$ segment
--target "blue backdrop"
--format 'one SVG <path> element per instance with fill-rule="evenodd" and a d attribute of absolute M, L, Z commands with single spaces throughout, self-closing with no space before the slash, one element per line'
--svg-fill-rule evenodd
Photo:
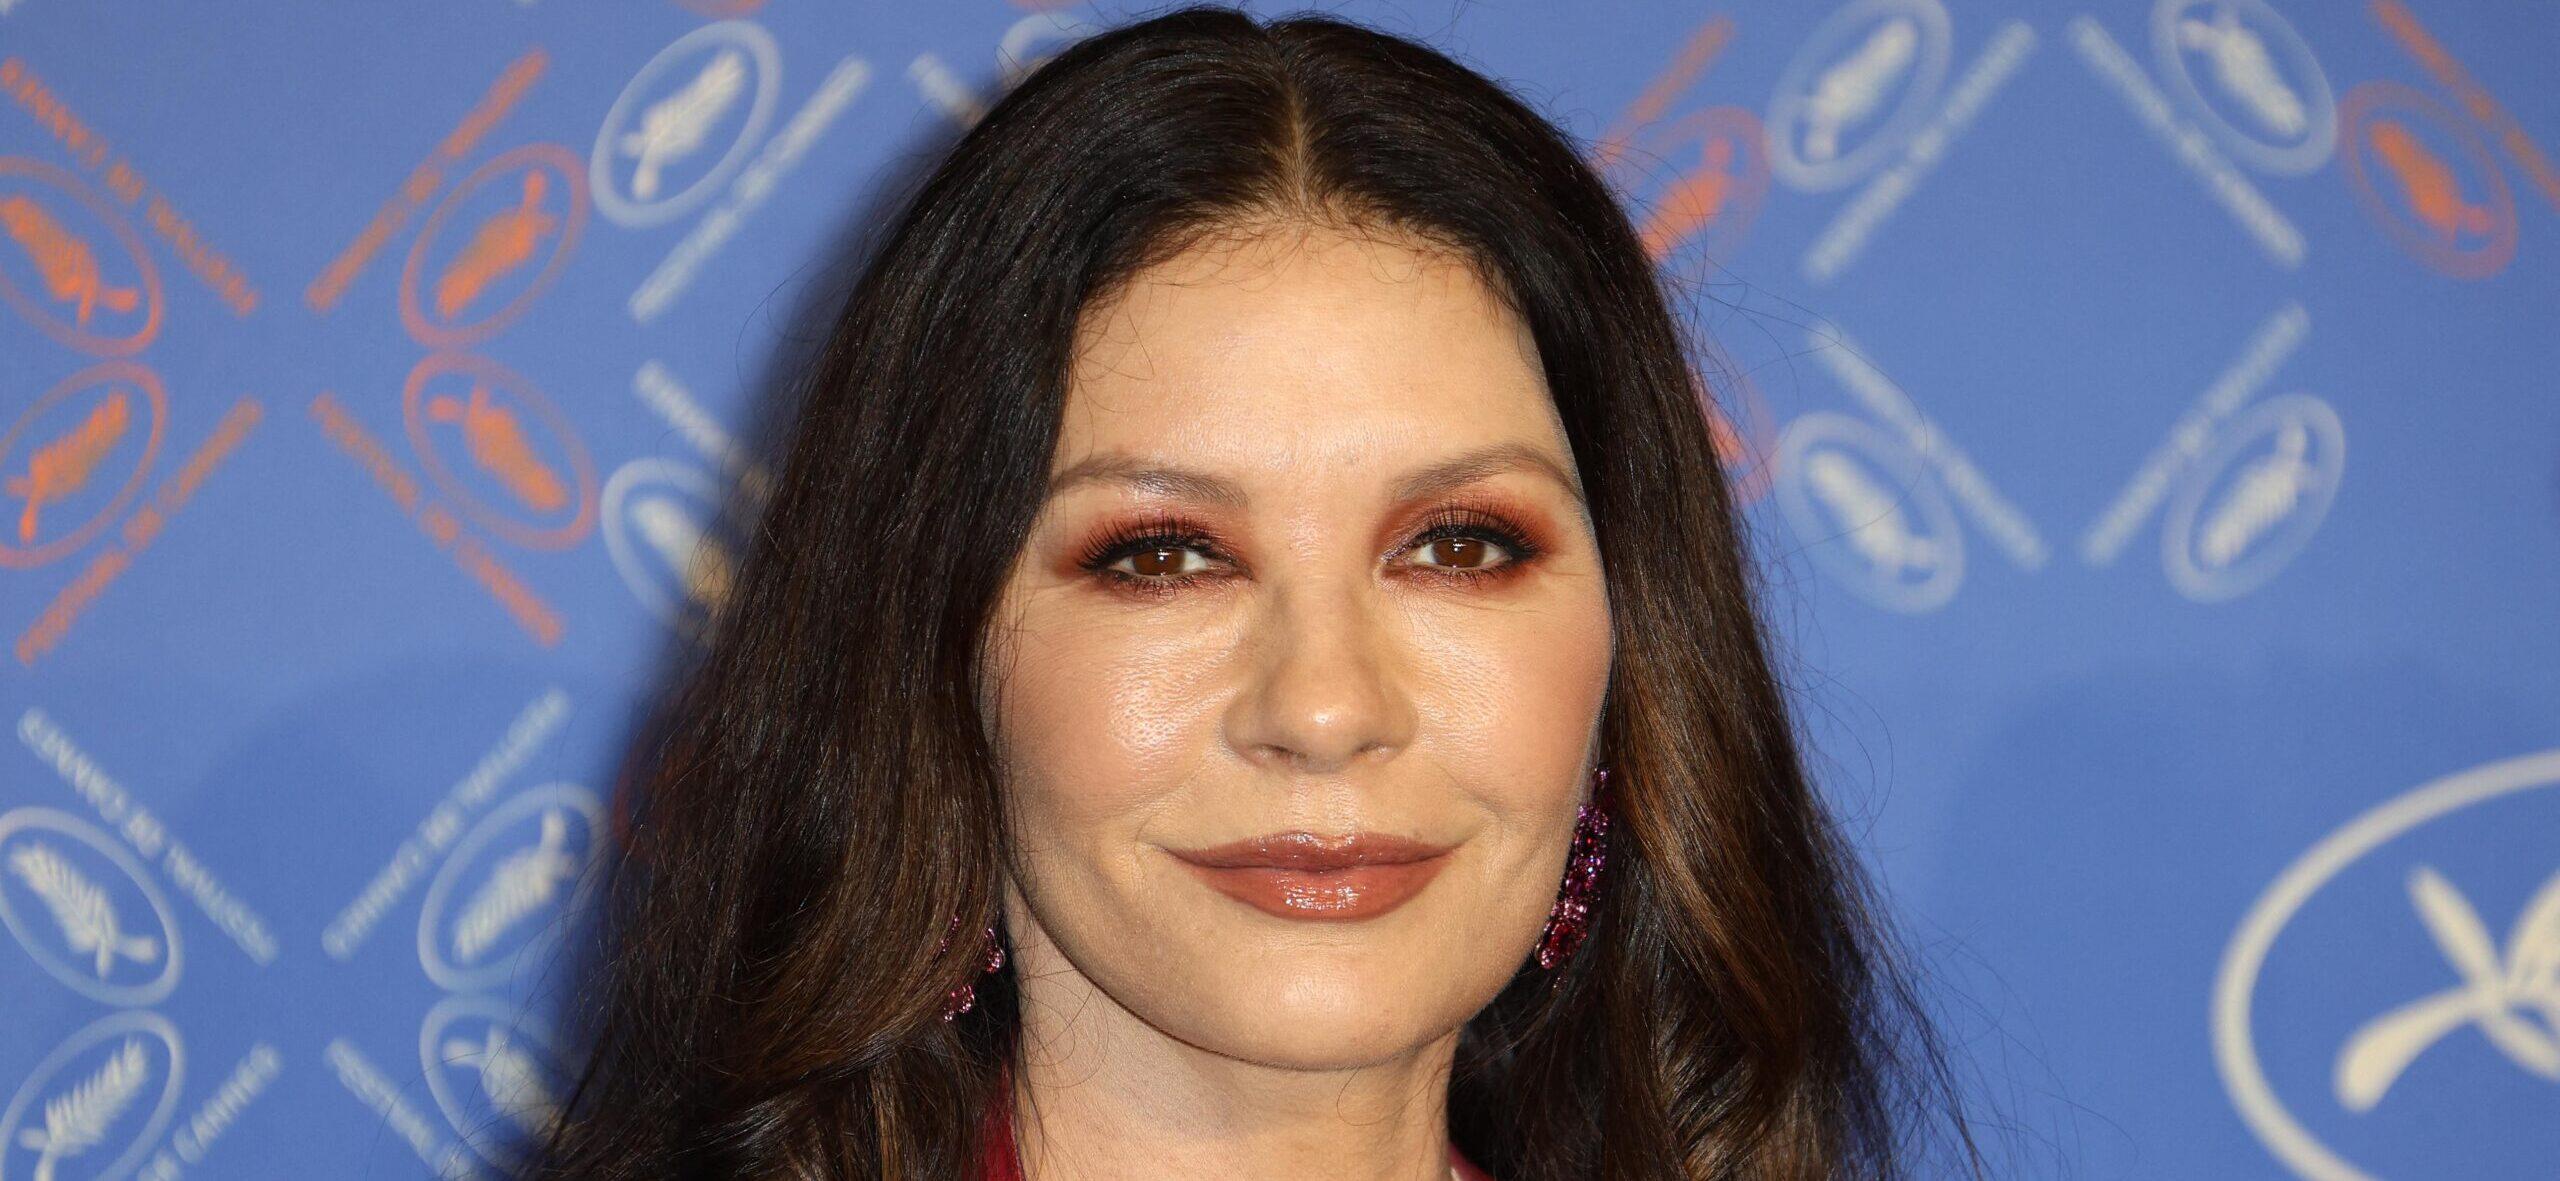
<path fill-rule="evenodd" d="M 1758 534 L 1817 772 L 1873 854 L 1919 942 L 2008 1176 L 2543 1179 L 2560 1173 L 2560 567 L 2559 230 L 2560 12 L 2537 4 L 2171 0 L 1479 4 L 1414 2 L 1337 10 L 1433 41 L 1507 82 L 1578 134 L 1630 198 L 1703 341 L 1699 366 Z M 754 411 L 884 179 L 966 126 L 1018 68 L 1130 8 L 793 2 L 156 5 L 0 0 L 0 711 L 0 1178 L 488 1176 L 556 1092 L 561 1064 L 541 1007 L 553 919 L 580 903 L 633 712 L 730 570 L 711 507 L 762 478 Z"/>

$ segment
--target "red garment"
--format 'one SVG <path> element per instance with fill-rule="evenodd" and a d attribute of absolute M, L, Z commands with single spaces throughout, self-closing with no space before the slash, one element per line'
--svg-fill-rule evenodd
<path fill-rule="evenodd" d="M 1008 1111 L 1000 1102 L 987 1110 L 984 1127 L 988 1150 L 981 1164 L 979 1181 L 1023 1181 Z M 1470 1161 L 1452 1144 L 1450 1150 L 1450 1162 L 1460 1181 L 1493 1181 L 1492 1177 Z M 998 1096 L 1007 1095 L 1008 1089 L 999 1087 Z"/>

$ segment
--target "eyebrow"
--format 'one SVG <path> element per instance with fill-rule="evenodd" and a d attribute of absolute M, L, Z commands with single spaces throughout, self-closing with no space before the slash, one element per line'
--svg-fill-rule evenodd
<path fill-rule="evenodd" d="M 1101 451 L 1054 475 L 1046 494 L 1053 498 L 1083 484 L 1101 482 L 1125 484 L 1144 491 L 1175 496 L 1229 508 L 1241 508 L 1249 498 L 1239 484 L 1227 478 L 1194 469 L 1154 464 L 1120 451 Z M 1394 500 L 1403 501 L 1440 495 L 1487 476 L 1510 471 L 1523 471 L 1546 476 L 1580 502 L 1586 497 L 1577 476 L 1547 449 L 1523 442 L 1506 442 L 1480 447 L 1407 473 L 1394 488 Z"/>

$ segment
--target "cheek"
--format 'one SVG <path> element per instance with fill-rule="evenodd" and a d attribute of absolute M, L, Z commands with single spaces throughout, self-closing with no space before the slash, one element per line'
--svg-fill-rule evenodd
<path fill-rule="evenodd" d="M 1576 767 L 1586 756 L 1610 674 L 1611 634 L 1607 601 L 1598 595 L 1551 595 L 1532 609 L 1434 614 L 1415 635 L 1415 651 L 1437 759 L 1459 769 L 1463 781 L 1496 795 L 1486 803 L 1500 813 L 1549 815 L 1559 807 L 1555 789 L 1579 790 Z"/>
<path fill-rule="evenodd" d="M 1041 822 L 1029 832 L 1069 839 L 1106 830 L 1122 838 L 1137 829 L 1163 792 L 1194 777 L 1216 732 L 1204 681 L 1211 666 L 1194 643 L 1162 635 L 1163 629 L 1075 618 L 1063 610 L 1044 613 L 1035 605 L 1016 634 L 998 717 L 1016 813 Z"/>

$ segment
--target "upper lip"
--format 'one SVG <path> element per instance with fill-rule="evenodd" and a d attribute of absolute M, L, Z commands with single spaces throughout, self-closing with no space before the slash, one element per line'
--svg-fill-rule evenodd
<path fill-rule="evenodd" d="M 1384 833 L 1362 831 L 1338 837 L 1292 829 L 1201 848 L 1169 850 L 1174 856 L 1196 865 L 1211 868 L 1267 868 L 1324 871 L 1365 865 L 1413 863 L 1446 853 L 1450 847 Z"/>

